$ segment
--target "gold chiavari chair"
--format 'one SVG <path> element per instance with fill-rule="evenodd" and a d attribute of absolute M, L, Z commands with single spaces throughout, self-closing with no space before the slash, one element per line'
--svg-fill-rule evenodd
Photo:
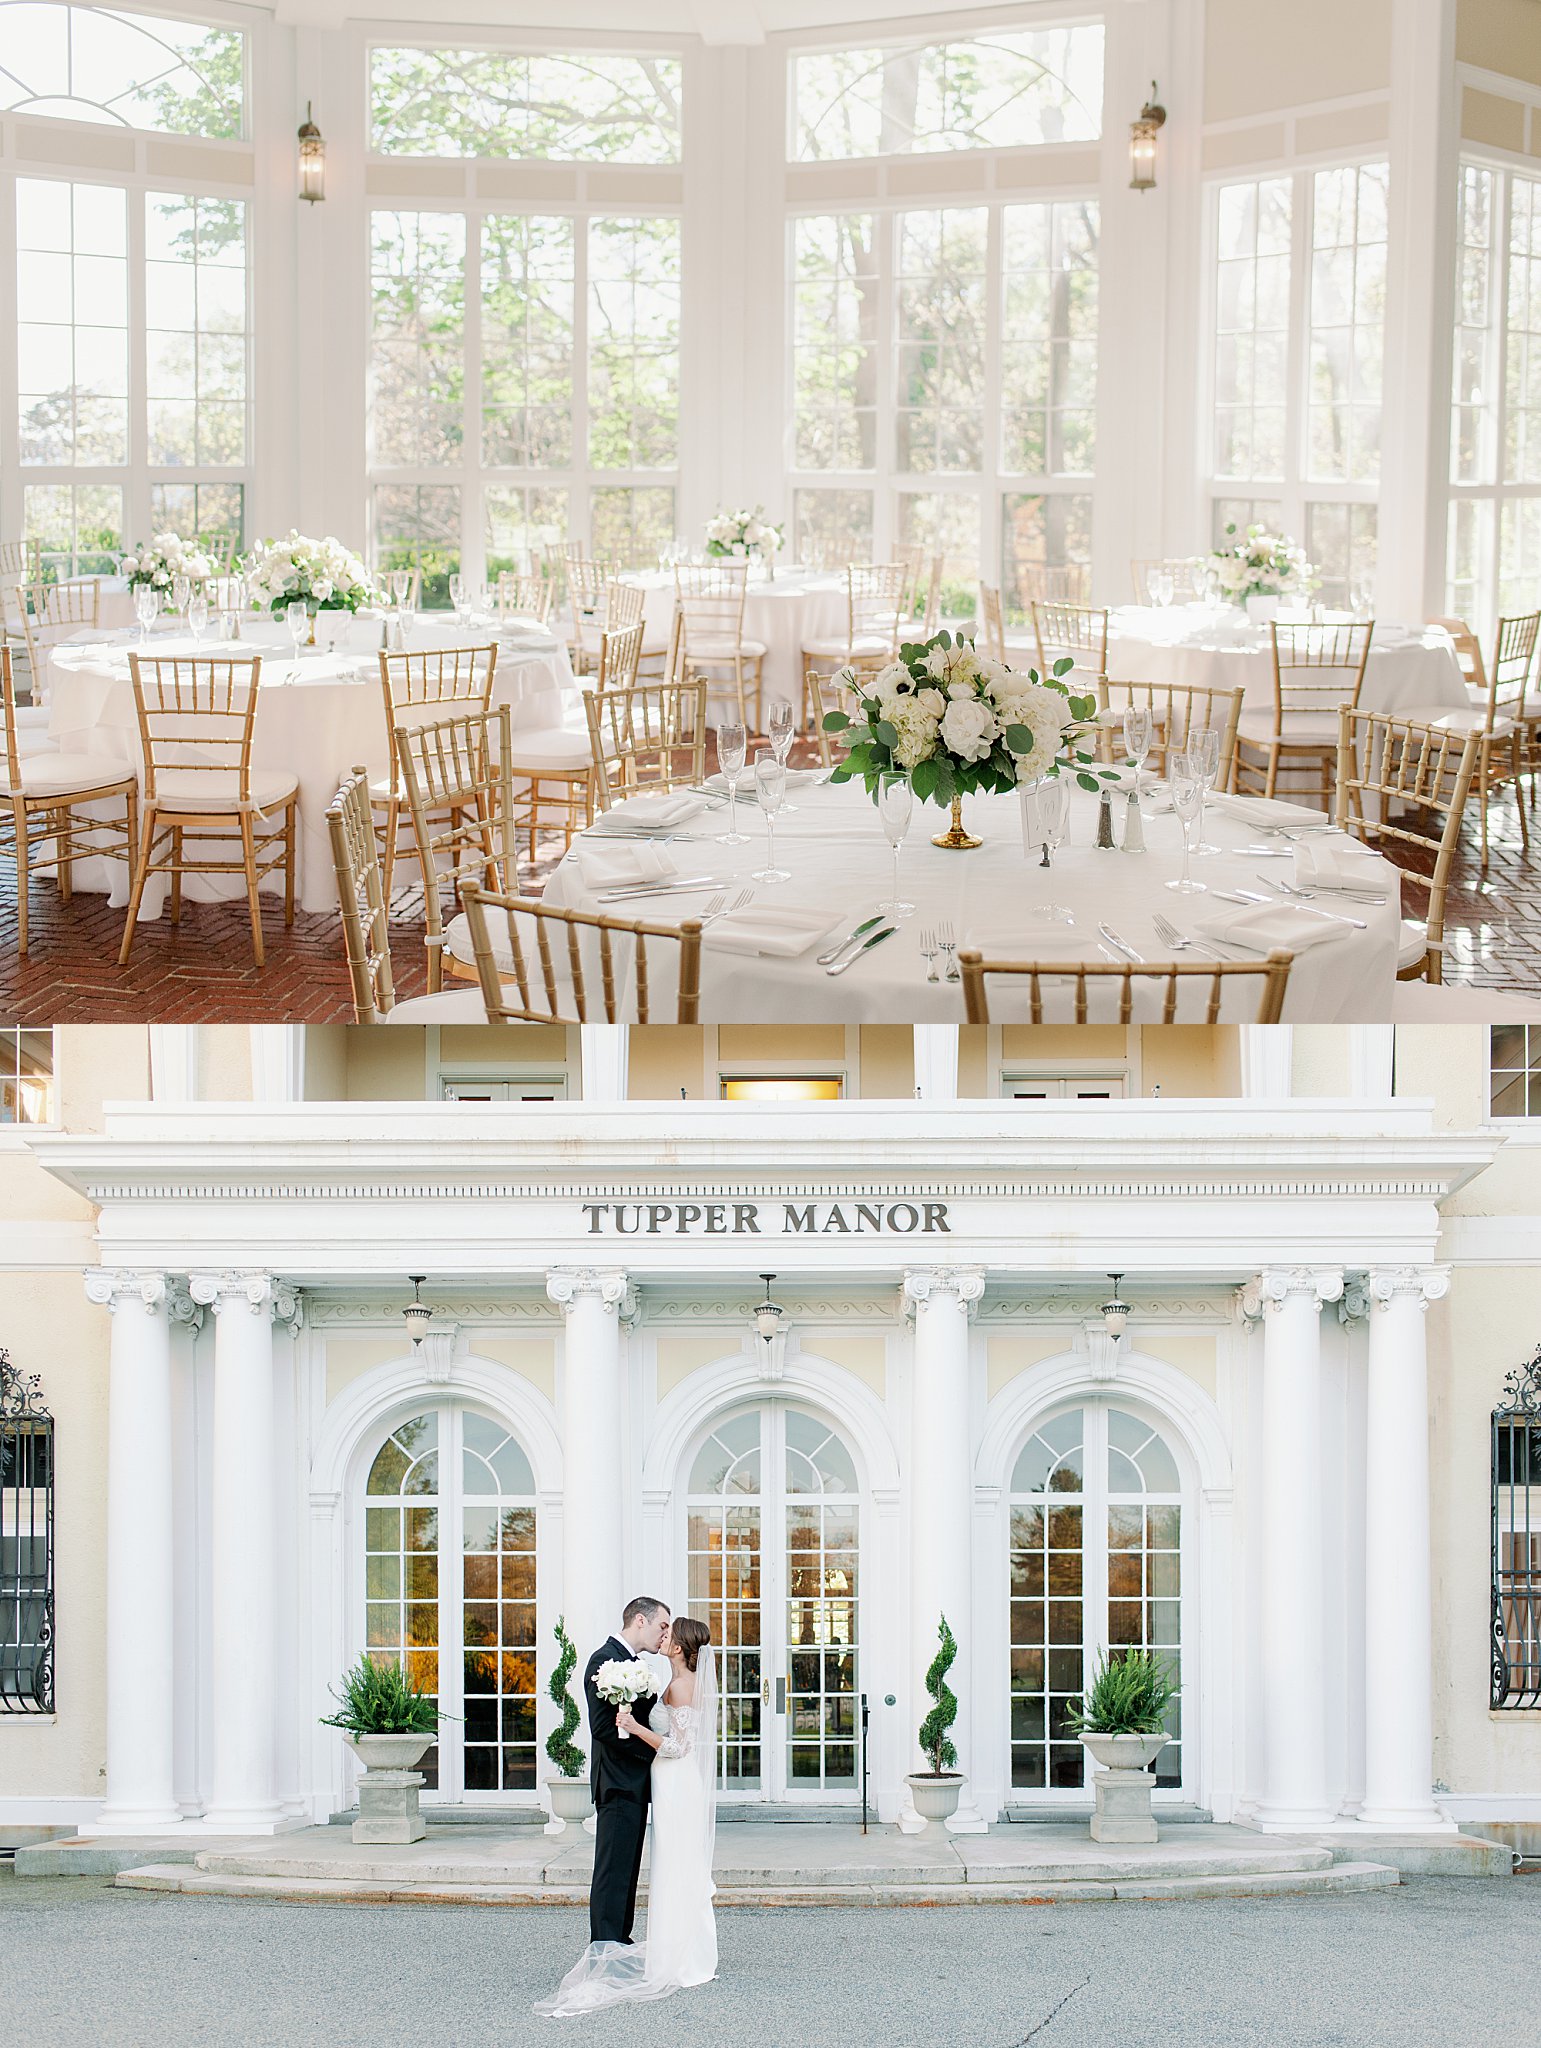
<path fill-rule="evenodd" d="M 518 821 L 527 831 L 532 865 L 534 860 L 536 835 L 544 827 L 563 831 L 565 852 L 576 833 L 592 821 L 599 796 L 588 724 L 580 731 L 565 727 L 516 731 L 514 735 L 513 779 L 524 787 L 524 805 Z M 601 635 L 598 669 L 592 685 L 592 694 L 602 698 L 636 684 L 645 628 L 639 619 L 634 625 Z"/>
<path fill-rule="evenodd" d="M 715 561 L 703 564 L 679 564 L 674 568 L 678 630 L 675 659 L 685 677 L 732 684 L 738 719 L 750 731 L 762 730 L 762 666 L 767 649 L 764 642 L 744 636 L 743 626 L 748 566 L 746 561 Z M 756 708 L 752 724 L 747 711 L 747 693 L 752 690 Z"/>
<path fill-rule="evenodd" d="M 1457 853 L 1464 809 L 1478 769 L 1482 736 L 1474 730 L 1458 732 L 1403 717 L 1355 710 L 1346 705 L 1340 707 L 1334 816 L 1337 827 L 1391 858 L 1399 845 L 1433 860 L 1430 875 L 1403 869 L 1403 879 L 1428 889 L 1428 908 L 1424 922 L 1402 919 L 1397 978 L 1443 981 L 1445 905 L 1452 868 Z M 1437 835 L 1405 823 L 1407 811 L 1439 815 L 1444 821 Z"/>
<path fill-rule="evenodd" d="M 393 738 L 423 875 L 429 993 L 439 993 L 446 972 L 463 980 L 475 977 L 463 916 L 444 926 L 441 893 L 446 876 L 457 893 L 478 873 L 491 889 L 518 888 L 511 764 L 510 707 L 503 705 L 396 728 Z"/>
<path fill-rule="evenodd" d="M 1463 712 L 1434 707 L 1412 709 L 1401 715 L 1457 735 L 1472 733 L 1479 743 L 1473 781 L 1478 803 L 1482 869 L 1489 864 L 1489 799 L 1492 792 L 1513 783 L 1523 848 L 1529 852 L 1528 820 L 1520 781 L 1526 765 L 1528 717 L 1541 716 L 1541 707 L 1528 705 L 1528 684 L 1540 614 L 1500 618 L 1495 636 L 1495 658 L 1490 676 L 1478 640 L 1460 620 L 1434 620 L 1451 632 L 1467 683 L 1469 708 Z"/>
<path fill-rule="evenodd" d="M 357 1023 L 483 1022 L 486 1014 L 478 992 L 467 988 L 401 1001 L 396 999 L 388 933 L 388 901 L 384 892 L 367 770 L 359 765 L 342 781 L 326 815 L 339 896 L 340 913 Z"/>
<path fill-rule="evenodd" d="M 24 646 L 23 616 L 25 609 L 23 593 L 27 586 L 41 583 L 40 544 L 29 540 L 0 541 L 0 644 L 11 643 Z"/>
<path fill-rule="evenodd" d="M 944 555 L 937 553 L 931 557 L 925 585 L 924 601 L 921 610 L 921 638 L 931 638 L 939 628 L 941 616 L 941 592 L 945 561 Z"/>
<path fill-rule="evenodd" d="M 29 944 L 29 884 L 31 877 L 52 871 L 57 877 L 61 901 L 70 902 L 73 860 L 93 855 L 118 855 L 131 864 L 137 839 L 138 790 L 132 764 L 101 755 L 44 750 L 21 754 L 18 744 L 11 648 L 0 644 L 0 849 L 9 844 L 17 870 L 18 950 L 25 957 Z M 76 806 L 118 799 L 124 802 L 124 825 L 76 816 Z"/>
<path fill-rule="evenodd" d="M 648 940 L 679 946 L 672 1022 L 683 1024 L 699 1021 L 701 922 L 693 918 L 676 927 L 615 919 L 603 915 L 553 906 L 536 899 L 490 892 L 469 881 L 464 890 L 465 912 L 488 1022 L 652 1022 L 652 978 L 647 951 Z"/>
<path fill-rule="evenodd" d="M 1332 807 L 1340 704 L 1357 709 L 1373 632 L 1373 623 L 1275 622 L 1270 627 L 1273 673 L 1273 704 L 1269 709 L 1243 710 L 1239 726 L 1235 785 L 1238 790 L 1260 786 L 1264 796 L 1273 797 L 1281 766 L 1315 761 L 1321 780 L 1315 785 L 1324 811 Z"/>
<path fill-rule="evenodd" d="M 1169 574 L 1172 579 L 1171 602 L 1179 604 L 1194 602 L 1202 595 L 1198 580 L 1201 563 L 1200 557 L 1177 558 L 1135 558 L 1130 561 L 1134 603 L 1145 606 L 1156 602 L 1150 587 L 1152 577 L 1158 574 Z"/>
<path fill-rule="evenodd" d="M 531 619 L 545 627 L 549 622 L 552 599 L 552 584 L 549 578 L 541 574 L 522 575 L 506 570 L 499 573 L 496 592 L 499 621 L 503 624 L 513 617 Z"/>
<path fill-rule="evenodd" d="M 1255 1023 L 1274 1023 L 1280 1020 L 1293 958 L 1289 952 L 1272 951 L 1264 961 L 1114 963 L 986 959 L 976 950 L 959 950 L 958 959 L 963 981 L 967 1019 L 970 1023 L 990 1023 L 987 978 L 993 976 L 1011 977 L 1027 984 L 1030 1023 L 1088 1023 L 1095 995 L 1108 990 L 1116 999 L 1117 1017 L 1101 1014 L 1109 1005 L 1095 1005 L 1100 1013 L 1091 1022 L 1132 1022 L 1137 984 L 1161 988 L 1162 1022 L 1217 1023 L 1227 985 L 1235 985 L 1244 996 L 1248 980 L 1258 983 Z M 1183 992 L 1190 989 L 1204 1001 L 1203 1015 L 1178 1016 Z M 1071 984 L 1072 1003 L 1046 1001 L 1046 984 Z"/>
<path fill-rule="evenodd" d="M 851 716 L 858 715 L 859 708 L 854 690 L 836 681 L 839 671 L 831 675 L 810 668 L 805 675 L 805 687 L 822 766 L 827 769 L 835 765 L 837 758 L 835 744 L 842 736 L 826 732 L 824 722 L 826 712 L 840 710 Z M 843 758 L 846 750 L 842 745 L 838 758 Z"/>
<path fill-rule="evenodd" d="M 907 622 L 914 599 L 907 558 L 887 563 L 848 565 L 845 572 L 847 587 L 847 630 L 844 637 L 811 637 L 802 648 L 803 673 L 815 667 L 830 673 L 844 666 L 876 670 L 895 658 L 902 639 L 914 629 Z M 802 705 L 802 723 L 806 723 L 808 705 Z"/>
<path fill-rule="evenodd" d="M 1099 694 L 1107 679 L 1108 610 L 1035 598 L 1031 604 L 1039 673 L 1050 676 L 1054 660 L 1068 657 L 1074 665 L 1064 676 L 1065 685 L 1083 694 Z"/>
<path fill-rule="evenodd" d="M 1214 788 L 1229 791 L 1234 777 L 1239 724 L 1245 691 L 1243 687 L 1227 688 L 1105 679 L 1098 687 L 1099 724 L 1103 727 L 1104 758 L 1110 761 L 1124 758 L 1122 742 L 1122 713 L 1131 706 L 1151 711 L 1153 736 L 1150 758 L 1161 775 L 1166 773 L 1170 756 L 1186 749 L 1190 735 L 1210 727 L 1220 735 L 1220 761 Z"/>
<path fill-rule="evenodd" d="M 904 570 L 901 604 L 901 616 L 905 619 L 913 618 L 921 602 L 922 588 L 927 574 L 927 557 L 923 542 L 895 544 L 892 553 L 892 561 Z"/>
<path fill-rule="evenodd" d="M 1038 656 L 1037 643 L 1033 637 L 1007 634 L 1001 592 L 998 587 L 987 585 L 981 581 L 978 586 L 978 635 L 988 655 L 1015 668 L 1037 663 Z"/>
<path fill-rule="evenodd" d="M 215 577 L 227 576 L 233 572 L 240 547 L 240 534 L 221 528 L 206 535 L 195 535 L 191 545 L 206 556 L 211 565 L 211 575 Z"/>
<path fill-rule="evenodd" d="M 1090 570 L 1085 564 L 1044 565 L 1026 564 L 1019 570 L 1017 580 L 1019 603 L 1030 607 L 1033 602 L 1086 607 L 1090 600 Z"/>
<path fill-rule="evenodd" d="M 391 896 L 401 831 L 411 823 L 396 758 L 394 734 L 399 725 L 422 722 L 458 709 L 485 710 L 490 706 L 494 689 L 498 651 L 494 642 L 455 648 L 381 651 L 378 656 L 386 731 L 387 756 L 393 770 L 375 781 L 372 794 L 383 850 L 383 876 L 387 903 Z"/>
<path fill-rule="evenodd" d="M 18 710 L 20 730 L 45 726 L 49 655 L 54 646 L 84 629 L 97 629 L 100 618 L 101 579 L 93 578 L 67 583 L 35 583 L 20 587 L 20 625 L 28 661 L 29 703 Z"/>
<path fill-rule="evenodd" d="M 230 874 L 245 877 L 255 962 L 265 964 L 259 889 L 263 877 L 279 869 L 283 871 L 285 926 L 293 926 L 298 775 L 288 770 L 253 768 L 252 756 L 262 657 L 179 656 L 143 657 L 135 649 L 129 655 L 144 766 L 143 816 L 119 964 L 129 963 L 144 888 L 151 874 L 169 874 L 171 923 L 179 923 L 184 874 Z M 191 859 L 185 849 L 188 839 L 212 848 L 239 841 L 239 853 L 230 858 Z"/>
<path fill-rule="evenodd" d="M 702 782 L 705 770 L 707 684 L 699 679 L 687 682 L 637 683 L 631 687 L 584 695 L 598 805 L 602 811 L 644 790 L 666 791 Z"/>
<path fill-rule="evenodd" d="M 569 556 L 564 559 L 564 579 L 571 626 L 569 648 L 575 674 L 587 673 L 597 653 L 598 639 L 605 627 L 606 586 L 614 579 L 615 571 L 608 562 Z"/>

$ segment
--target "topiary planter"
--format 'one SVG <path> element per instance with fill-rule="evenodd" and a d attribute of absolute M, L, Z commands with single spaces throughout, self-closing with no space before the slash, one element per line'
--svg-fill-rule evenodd
<path fill-rule="evenodd" d="M 591 1785 L 587 1778 L 554 1778 L 546 1783 L 553 1819 L 564 1825 L 584 1822 L 594 1810 Z"/>
<path fill-rule="evenodd" d="M 437 1739 L 435 1734 L 399 1733 L 347 1736 L 348 1743 L 365 1768 L 358 1782 L 359 1817 L 350 1830 L 354 1842 L 398 1844 L 422 1840 L 427 1829 L 420 1812 L 419 1793 L 425 1779 L 415 1766 Z"/>
<path fill-rule="evenodd" d="M 910 1789 L 916 1812 L 923 1821 L 946 1821 L 954 1815 L 958 1807 L 965 1779 L 962 1773 L 917 1773 L 908 1775 L 906 1781 Z"/>
<path fill-rule="evenodd" d="M 1109 1734 L 1086 1731 L 1078 1738 L 1099 1767 L 1094 1777 L 1095 1808 L 1090 1829 L 1092 1838 L 1100 1841 L 1152 1843 L 1158 1840 L 1158 1831 L 1151 1808 L 1155 1779 L 1150 1768 L 1169 1739 L 1166 1732 Z"/>

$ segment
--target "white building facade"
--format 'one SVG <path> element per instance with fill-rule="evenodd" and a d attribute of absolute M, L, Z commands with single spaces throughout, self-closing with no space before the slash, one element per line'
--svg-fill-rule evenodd
<path fill-rule="evenodd" d="M 558 1617 L 586 1653 L 638 1591 L 709 1620 L 724 1657 L 723 1796 L 765 1806 L 902 1814 L 941 1616 L 955 1632 L 963 1826 L 1087 1809 L 1091 1799 L 1064 1712 L 1109 1644 L 1151 1643 L 1181 1679 L 1157 1801 L 1272 1830 L 1432 1829 L 1541 1814 L 1540 1714 L 1489 1711 L 1485 1612 L 1466 1557 L 1487 1496 L 1452 1503 L 1444 1445 L 1483 1439 L 1497 1392 L 1451 1370 L 1462 1318 L 1535 1254 L 1518 1225 L 1458 1211 L 1504 1140 L 1392 1085 L 1390 1063 L 1351 1047 L 1344 1094 L 1291 1096 L 1288 1034 L 1243 1049 L 1251 1093 L 1186 1100 L 497 1103 L 287 1100 L 281 1062 L 260 1101 L 129 1101 L 27 1141 L 35 1172 L 89 1205 L 95 1253 L 74 1320 L 108 1355 L 91 1422 L 105 1492 L 99 1629 L 86 1591 L 96 1569 L 59 1522 L 59 1709 L 50 1725 L 0 1715 L 0 1821 L 73 1819 L 104 1831 L 263 1832 L 325 1819 L 351 1804 L 351 1762 L 322 1716 L 341 1671 L 363 1651 L 400 1654 L 445 1711 L 428 1801 L 477 1808 L 541 1806 Z M 70 1691 L 101 1688 L 99 1775 L 48 1760 Z M 64 1221 L 14 1225 L 7 1264 L 63 1267 Z M 8 1276 L 8 1343 L 22 1366 L 41 1298 Z M 768 1338 L 754 1312 L 768 1292 L 783 1312 Z M 413 1275 L 433 1314 L 413 1341 Z"/>

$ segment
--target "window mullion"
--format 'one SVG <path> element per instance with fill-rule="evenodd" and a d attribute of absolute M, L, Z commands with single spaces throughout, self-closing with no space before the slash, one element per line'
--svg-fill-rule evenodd
<path fill-rule="evenodd" d="M 992 194 L 988 202 L 985 277 L 985 349 L 979 513 L 981 528 L 976 548 L 981 577 L 998 590 L 1002 585 L 1000 549 L 1002 489 L 1002 338 L 1004 322 L 1004 203 Z"/>
<path fill-rule="evenodd" d="M 1510 279 L 1512 263 L 1514 178 L 1509 168 L 1497 170 L 1498 204 L 1492 209 L 1491 228 L 1496 244 L 1490 264 L 1490 288 L 1497 296 L 1493 326 L 1497 401 L 1494 416 L 1494 444 L 1491 474 L 1496 488 L 1489 518 L 1485 600 L 1494 633 L 1502 605 L 1502 572 L 1504 488 L 1509 482 L 1507 455 L 1507 426 L 1511 400 L 1508 373 Z"/>
<path fill-rule="evenodd" d="M 466 210 L 462 330 L 464 355 L 460 536 L 460 557 L 463 577 L 473 586 L 485 582 L 485 522 L 482 503 L 481 473 L 483 438 L 483 380 L 481 279 L 484 207 L 474 196 Z"/>
<path fill-rule="evenodd" d="M 148 375 L 146 242 L 145 214 L 148 198 L 145 188 L 138 183 L 125 194 L 126 222 L 129 375 L 128 380 L 128 469 L 124 476 L 122 541 L 126 549 L 142 537 L 148 541 L 151 529 L 148 472 Z"/>
<path fill-rule="evenodd" d="M 592 547 L 592 479 L 589 467 L 589 296 L 590 214 L 585 206 L 574 211 L 574 264 L 572 418 L 572 466 L 575 482 L 569 501 L 568 532 Z"/>
<path fill-rule="evenodd" d="M 872 535 L 874 561 L 891 560 L 897 527 L 897 466 L 894 443 L 897 429 L 896 395 L 897 303 L 895 275 L 900 212 L 878 201 L 873 209 L 877 262 L 878 311 L 874 491 Z"/>
<path fill-rule="evenodd" d="M 1304 522 L 1305 481 L 1309 473 L 1309 392 L 1311 369 L 1311 334 L 1310 325 L 1312 246 L 1314 227 L 1314 191 L 1311 171 L 1301 168 L 1294 173 L 1291 212 L 1291 258 L 1284 475 L 1282 481 L 1281 524 L 1284 530 L 1301 534 Z"/>

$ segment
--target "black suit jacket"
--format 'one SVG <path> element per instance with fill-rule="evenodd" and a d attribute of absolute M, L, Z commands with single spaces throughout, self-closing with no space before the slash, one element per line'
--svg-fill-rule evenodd
<path fill-rule="evenodd" d="M 617 1727 L 617 1706 L 599 1697 L 593 1681 L 602 1664 L 613 1660 L 632 1661 L 635 1655 L 625 1643 L 612 1636 L 592 1655 L 585 1669 L 584 1682 L 591 1742 L 591 1789 L 597 1807 L 609 1798 L 620 1797 L 646 1802 L 654 1753 L 650 1745 L 632 1737 L 622 1737 Z M 650 1693 L 639 1697 L 631 1707 L 637 1721 L 645 1721 L 657 1695 Z"/>

